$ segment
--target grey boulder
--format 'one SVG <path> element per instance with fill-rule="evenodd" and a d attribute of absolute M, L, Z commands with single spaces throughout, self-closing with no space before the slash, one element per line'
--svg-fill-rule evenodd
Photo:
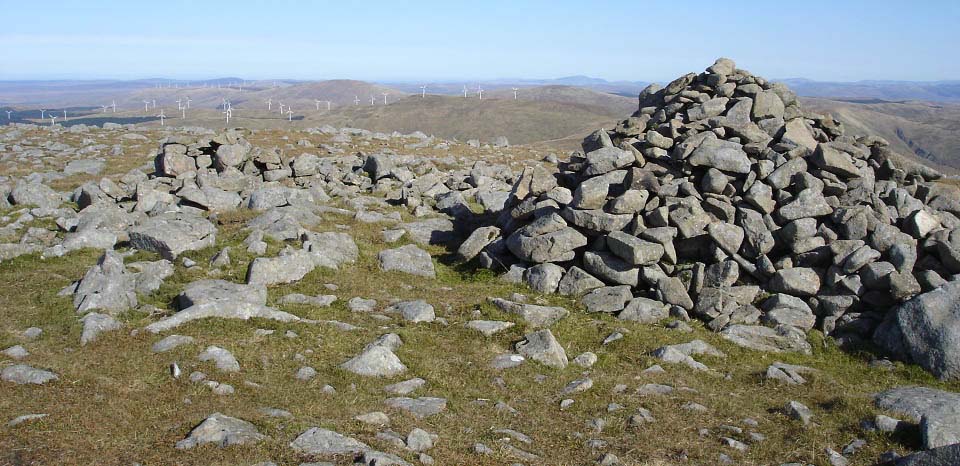
<path fill-rule="evenodd" d="M 960 380 L 960 282 L 950 282 L 932 291 L 917 296 L 890 312 L 874 334 L 874 341 L 888 352 L 899 358 L 917 363 L 942 380 Z"/>

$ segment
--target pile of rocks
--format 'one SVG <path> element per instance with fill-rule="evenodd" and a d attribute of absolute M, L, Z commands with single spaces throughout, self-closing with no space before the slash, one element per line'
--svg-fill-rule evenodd
<path fill-rule="evenodd" d="M 804 113 L 797 98 L 784 84 L 770 82 L 737 68 L 730 59 L 719 59 L 702 74 L 686 74 L 665 86 L 651 85 L 639 95 L 639 111 L 610 130 L 599 130 L 583 140 L 583 151 L 560 163 L 558 174 L 540 166 L 524 169 L 496 226 L 476 231 L 460 250 L 464 260 L 478 255 L 483 266 L 508 268 L 508 276 L 525 281 L 540 291 L 580 295 L 587 310 L 614 313 L 625 319 L 656 320 L 667 315 L 694 315 L 731 340 L 755 348 L 806 351 L 805 332 L 816 327 L 849 343 L 870 339 L 890 308 L 920 293 L 938 288 L 960 271 L 960 201 L 935 181 L 940 175 L 932 169 L 900 160 L 880 138 L 847 136 L 841 123 L 828 116 Z"/>

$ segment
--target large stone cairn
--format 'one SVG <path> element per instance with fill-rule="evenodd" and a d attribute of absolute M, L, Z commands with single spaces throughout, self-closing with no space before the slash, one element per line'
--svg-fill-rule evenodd
<path fill-rule="evenodd" d="M 582 141 L 583 153 L 575 153 L 554 173 L 541 166 L 526 168 L 514 185 L 497 232 L 481 228 L 466 242 L 478 254 L 482 266 L 509 268 L 508 274 L 542 291 L 580 295 L 587 310 L 616 313 L 623 319 L 645 320 L 674 315 L 702 318 L 712 330 L 747 335 L 801 335 L 815 326 L 850 343 L 869 338 L 889 308 L 924 291 L 934 289 L 960 272 L 960 202 L 936 182 L 938 172 L 900 159 L 877 137 L 847 137 L 841 124 L 831 117 L 803 112 L 795 94 L 783 84 L 770 82 L 739 69 L 728 59 L 719 59 L 702 74 L 687 74 L 662 87 L 653 83 L 639 95 L 639 111 L 610 130 L 599 130 Z"/>

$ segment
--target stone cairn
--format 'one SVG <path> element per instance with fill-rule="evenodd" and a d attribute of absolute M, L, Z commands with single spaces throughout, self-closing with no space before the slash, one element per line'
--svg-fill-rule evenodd
<path fill-rule="evenodd" d="M 880 137 L 848 137 L 841 123 L 831 117 L 804 112 L 795 94 L 784 84 L 771 82 L 736 68 L 732 60 L 720 58 L 702 74 L 687 74 L 662 87 L 653 83 L 639 95 L 639 111 L 610 130 L 598 130 L 582 141 L 583 153 L 574 153 L 555 173 L 541 166 L 526 168 L 515 183 L 497 226 L 476 229 L 459 250 L 464 260 L 478 256 L 482 266 L 508 269 L 507 277 L 526 282 L 539 291 L 578 295 L 588 311 L 614 313 L 621 319 L 653 322 L 669 316 L 693 316 L 734 342 L 757 349 L 810 351 L 804 333 L 816 327 L 848 344 L 871 338 L 889 309 L 919 293 L 936 288 L 960 272 L 960 201 L 937 181 L 937 171 L 899 158 Z"/>

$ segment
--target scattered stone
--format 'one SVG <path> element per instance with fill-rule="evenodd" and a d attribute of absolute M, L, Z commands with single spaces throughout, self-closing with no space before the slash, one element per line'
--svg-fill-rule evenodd
<path fill-rule="evenodd" d="M 401 397 L 389 398 L 385 402 L 389 407 L 407 412 L 420 419 L 433 416 L 442 412 L 446 409 L 447 400 L 442 398 L 428 397 L 413 398 Z"/>
<path fill-rule="evenodd" d="M 215 364 L 218 370 L 225 372 L 240 372 L 240 366 L 238 360 L 228 350 L 215 346 L 208 346 L 204 351 L 199 354 L 198 359 L 202 362 L 213 361 Z"/>
<path fill-rule="evenodd" d="M 466 327 L 479 332 L 488 337 L 515 326 L 514 322 L 481 320 L 474 320 L 467 323 Z"/>
<path fill-rule="evenodd" d="M 6 367 L 0 372 L 0 380 L 17 384 L 33 384 L 40 385 L 60 379 L 57 375 L 50 371 L 36 368 L 23 364 L 18 364 Z"/>
<path fill-rule="evenodd" d="M 299 435 L 295 440 L 290 443 L 290 447 L 297 452 L 310 455 L 344 455 L 360 453 L 370 450 L 369 446 L 355 439 L 343 435 L 333 431 L 317 427 L 312 427 Z"/>
<path fill-rule="evenodd" d="M 220 413 L 214 413 L 207 418 L 190 432 L 186 438 L 176 443 L 176 449 L 187 450 L 203 444 L 213 443 L 222 448 L 234 445 L 254 443 L 264 440 L 266 436 L 260 434 L 254 425 L 246 421 L 224 415 Z"/>
<path fill-rule="evenodd" d="M 566 354 L 563 348 L 548 329 L 544 329 L 525 335 L 524 340 L 516 344 L 516 349 L 519 354 L 548 366 L 560 369 L 565 368 L 568 362 Z"/>
<path fill-rule="evenodd" d="M 0 353 L 12 359 L 17 360 L 24 359 L 30 354 L 23 346 L 19 345 L 15 345 L 7 348 Z"/>
<path fill-rule="evenodd" d="M 91 313 L 81 318 L 83 326 L 80 343 L 83 346 L 96 340 L 101 333 L 120 329 L 123 325 L 110 315 Z"/>
<path fill-rule="evenodd" d="M 432 259 L 428 253 L 414 245 L 407 245 L 399 248 L 381 251 L 378 256 L 381 269 L 385 271 L 397 271 L 419 276 L 431 278 L 435 278 L 436 275 Z"/>
<path fill-rule="evenodd" d="M 25 414 L 17 417 L 6 423 L 7 427 L 14 427 L 20 424 L 31 421 L 42 419 L 48 416 L 47 414 Z"/>
<path fill-rule="evenodd" d="M 813 413 L 804 405 L 796 401 L 790 401 L 784 408 L 786 414 L 793 419 L 801 421 L 805 425 L 812 423 Z"/>

